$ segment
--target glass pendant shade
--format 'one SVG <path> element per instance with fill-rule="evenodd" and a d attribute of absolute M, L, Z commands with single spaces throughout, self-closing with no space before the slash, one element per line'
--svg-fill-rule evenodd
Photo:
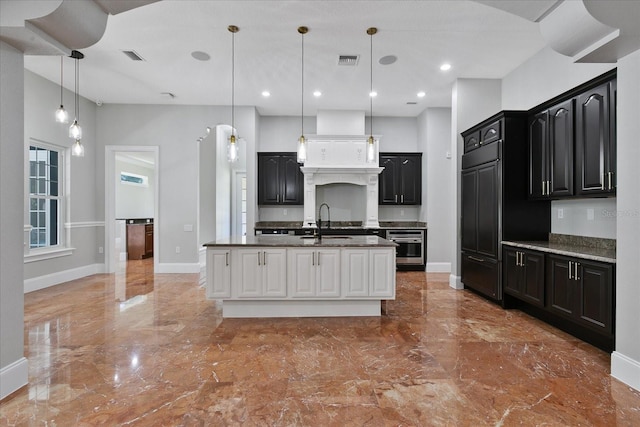
<path fill-rule="evenodd" d="M 375 149 L 375 140 L 373 136 L 369 136 L 367 143 L 367 162 L 370 163 L 374 163 L 375 161 L 375 154 L 376 156 Z"/>
<path fill-rule="evenodd" d="M 78 123 L 75 119 L 73 123 L 69 128 L 69 137 L 77 141 L 82 139 L 82 129 Z"/>
<path fill-rule="evenodd" d="M 59 105 L 61 106 L 56 110 L 55 114 L 55 118 L 57 123 L 66 124 L 69 122 L 69 117 L 68 112 L 64 109 L 63 105 Z"/>
<path fill-rule="evenodd" d="M 85 153 L 84 147 L 79 139 L 76 139 L 72 147 L 72 156 L 77 157 L 84 157 L 84 153 Z"/>
<path fill-rule="evenodd" d="M 306 161 L 307 157 L 307 153 L 306 140 L 304 136 L 305 135 L 301 135 L 298 141 L 297 160 L 298 163 L 303 163 Z"/>
<path fill-rule="evenodd" d="M 228 140 L 227 153 L 227 160 L 231 163 L 237 162 L 238 160 L 238 149 L 236 136 L 232 134 L 229 138 Z"/>

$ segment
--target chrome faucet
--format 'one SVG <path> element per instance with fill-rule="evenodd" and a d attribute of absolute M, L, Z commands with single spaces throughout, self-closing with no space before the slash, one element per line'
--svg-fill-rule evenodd
<path fill-rule="evenodd" d="M 326 203 L 322 203 L 319 208 L 318 215 L 318 222 L 317 226 L 318 230 L 318 234 L 321 238 L 322 219 L 321 215 L 322 207 L 326 205 L 327 211 L 327 215 L 328 219 L 326 222 L 327 227 L 325 228 L 330 228 L 330 208 L 328 204 Z"/>

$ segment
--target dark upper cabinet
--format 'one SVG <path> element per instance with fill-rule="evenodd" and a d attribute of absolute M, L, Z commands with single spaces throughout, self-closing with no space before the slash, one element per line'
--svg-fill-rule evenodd
<path fill-rule="evenodd" d="M 484 126 L 480 129 L 464 137 L 463 136 L 464 152 L 466 153 L 480 147 L 502 139 L 502 133 L 503 129 L 501 120 L 497 120 Z"/>
<path fill-rule="evenodd" d="M 605 263 L 557 255 L 547 255 L 547 283 L 548 297 L 547 306 L 549 310 L 573 321 L 592 330 L 608 335 L 613 334 L 613 324 L 614 270 L 612 264 Z"/>
<path fill-rule="evenodd" d="M 299 205 L 303 204 L 303 188 L 304 176 L 300 170 L 300 166 L 297 162 L 297 158 L 296 153 L 258 153 L 258 205 Z"/>
<path fill-rule="evenodd" d="M 528 123 L 529 163 L 529 199 L 551 199 L 598 196 L 614 196 L 616 191 L 616 131 L 615 127 L 616 101 L 616 80 L 609 72 L 555 99 L 550 107 L 543 106 L 532 111 Z"/>
<path fill-rule="evenodd" d="M 464 152 L 466 153 L 480 146 L 479 141 L 480 143 L 480 131 L 476 131 L 468 135 L 463 138 L 464 144 Z"/>
<path fill-rule="evenodd" d="M 384 167 L 379 178 L 379 205 L 421 205 L 422 182 L 422 153 L 381 153 L 379 159 L 379 166 Z"/>
<path fill-rule="evenodd" d="M 505 247 L 503 255 L 503 288 L 505 292 L 539 307 L 544 307 L 545 302 L 544 293 L 545 279 L 544 254 L 537 252 L 508 247 Z"/>
<path fill-rule="evenodd" d="M 565 197 L 573 194 L 573 171 L 574 127 L 573 100 L 569 100 L 534 115 L 529 122 L 529 175 L 529 198 Z"/>
<path fill-rule="evenodd" d="M 615 194 L 615 174 L 616 170 L 615 157 L 615 137 L 613 133 L 611 123 L 615 123 L 615 108 L 611 107 L 612 97 L 615 87 L 615 82 L 608 82 L 577 96 L 576 125 L 576 194 L 583 195 Z"/>

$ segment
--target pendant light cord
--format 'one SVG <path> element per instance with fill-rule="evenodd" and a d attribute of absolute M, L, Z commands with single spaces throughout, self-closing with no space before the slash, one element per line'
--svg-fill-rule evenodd
<path fill-rule="evenodd" d="M 373 79 L 373 50 L 372 46 L 373 34 L 376 33 L 368 29 L 368 33 L 370 34 L 370 95 L 369 93 L 370 101 L 370 135 L 372 138 L 373 132 L 372 133 L 373 114 L 372 108 L 373 100 L 373 83 L 372 85 Z"/>
<path fill-rule="evenodd" d="M 61 73 L 60 94 L 60 101 L 61 107 L 63 104 L 63 82 L 64 78 L 63 73 L 63 56 L 60 56 L 60 60 L 61 64 L 60 63 Z"/>
<path fill-rule="evenodd" d="M 75 111 L 76 119 L 79 123 L 80 120 L 79 113 L 79 96 L 78 92 L 79 88 L 79 58 L 76 58 L 75 77 L 75 105 L 76 113 Z"/>
<path fill-rule="evenodd" d="M 232 31 L 232 113 L 232 135 L 234 135 L 235 127 L 234 115 L 235 111 L 235 94 L 234 96 L 235 90 L 235 32 Z"/>
<path fill-rule="evenodd" d="M 301 135 L 304 136 L 304 32 L 301 32 Z"/>

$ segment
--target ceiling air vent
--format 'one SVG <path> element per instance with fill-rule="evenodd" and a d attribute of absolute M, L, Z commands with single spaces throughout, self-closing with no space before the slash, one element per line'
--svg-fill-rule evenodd
<path fill-rule="evenodd" d="M 359 55 L 339 55 L 338 64 L 339 65 L 352 66 L 356 66 L 358 63 L 359 59 Z"/>
<path fill-rule="evenodd" d="M 408 105 L 417 105 L 417 102 L 413 101 L 409 101 L 405 103 Z"/>
<path fill-rule="evenodd" d="M 128 57 L 132 60 L 137 61 L 144 61 L 144 59 L 136 52 L 132 50 L 123 50 L 122 52 Z"/>

